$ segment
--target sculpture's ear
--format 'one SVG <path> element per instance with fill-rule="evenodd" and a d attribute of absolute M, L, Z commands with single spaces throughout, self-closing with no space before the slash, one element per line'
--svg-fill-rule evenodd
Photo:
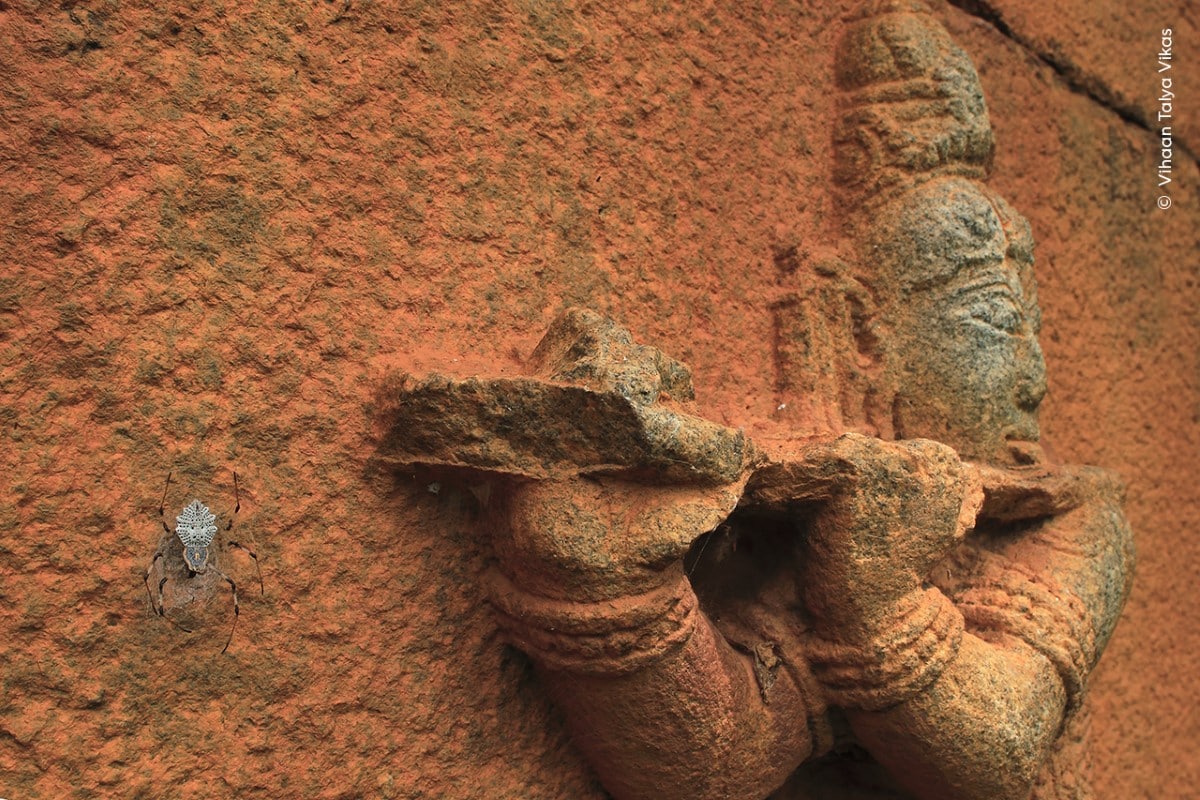
<path fill-rule="evenodd" d="M 838 433 L 850 430 L 891 438 L 891 396 L 885 345 L 887 338 L 876 295 L 838 252 L 815 255 L 793 273 L 789 281 L 794 287 L 773 304 L 776 338 L 777 384 L 781 413 L 801 423 L 811 422 L 816 432 Z"/>

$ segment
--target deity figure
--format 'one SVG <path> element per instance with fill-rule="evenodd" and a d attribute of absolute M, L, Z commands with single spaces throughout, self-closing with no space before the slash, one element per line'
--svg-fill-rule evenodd
<path fill-rule="evenodd" d="M 809 276 L 808 289 L 843 298 L 843 311 L 809 323 L 824 334 L 809 337 L 792 371 L 827 370 L 842 434 L 773 445 L 767 452 L 779 469 L 750 470 L 728 485 L 674 485 L 598 476 L 526 482 L 499 499 L 490 598 L 509 641 L 528 654 L 567 721 L 574 741 L 614 798 L 1063 798 L 1090 797 L 1080 766 L 1087 680 L 1114 628 L 1130 584 L 1134 553 L 1117 480 L 1098 469 L 1054 465 L 1040 448 L 1037 410 L 1046 390 L 1030 228 L 1024 219 L 981 183 L 991 163 L 992 139 L 979 81 L 967 57 L 919 2 L 873 2 L 849 27 L 836 62 L 844 109 L 834 138 L 845 244 L 835 264 Z M 996 481 L 1029 491 L 1011 502 L 984 501 Z M 756 501 L 770 480 L 774 506 Z M 793 496 L 779 474 L 796 476 Z M 822 304 L 799 303 L 806 315 Z"/>

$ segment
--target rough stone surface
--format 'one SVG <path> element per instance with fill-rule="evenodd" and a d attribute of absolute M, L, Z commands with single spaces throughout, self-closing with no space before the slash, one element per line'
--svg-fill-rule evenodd
<path fill-rule="evenodd" d="M 401 374 L 386 377 L 378 395 L 381 459 L 396 465 L 459 469 L 519 478 L 561 478 L 583 474 L 605 474 L 664 483 L 731 483 L 738 479 L 755 457 L 744 434 L 683 412 L 671 399 L 692 400 L 694 393 L 687 368 L 655 348 L 634 344 L 628 331 L 590 311 L 571 308 L 555 321 L 530 358 L 531 372 L 540 377 L 456 380 L 438 376 L 417 380 Z"/>
<path fill-rule="evenodd" d="M 824 428 L 779 387 L 772 307 L 789 290 L 780 277 L 820 256 L 836 217 L 829 197 L 832 54 L 851 2 L 699 5 L 174 3 L 88 2 L 46 6 L 11 0 L 0 5 L 0 463 L 9 479 L 0 486 L 0 796 L 9 797 L 507 797 L 604 797 L 523 655 L 501 645 L 479 581 L 489 559 L 470 493 L 372 474 L 374 390 L 385 372 L 512 375 L 562 308 L 589 305 L 693 367 L 699 415 L 763 440 L 785 428 Z M 1105 465 L 1128 482 L 1127 515 L 1142 537 L 1138 583 L 1090 690 L 1098 797 L 1188 797 L 1200 783 L 1192 664 L 1200 642 L 1194 619 L 1200 358 L 1196 160 L 1180 157 L 1169 212 L 1155 208 L 1158 136 L 1069 82 L 1032 47 L 972 13 L 939 3 L 934 11 L 977 64 L 998 141 L 991 187 L 1031 220 L 1050 388 L 1041 416 L 1045 443 L 1065 462 Z M 198 631 L 186 636 L 152 615 L 141 579 L 161 533 L 156 506 L 170 468 L 181 482 L 166 504 L 177 513 L 193 497 L 223 512 L 231 504 L 232 468 L 243 478 L 239 527 L 257 543 L 267 594 L 245 597 L 235 643 L 218 659 L 230 612 L 224 590 L 197 603 Z M 1001 8 L 1011 29 L 1087 61 L 1091 81 L 1152 110 L 1159 29 L 1177 24 L 1180 45 L 1200 40 L 1187 2 L 1046 4 L 1013 0 Z M 1180 96 L 1181 129 L 1200 130 L 1200 102 Z M 234 579 L 253 581 L 252 568 L 232 553 Z M 1195 70 L 1200 60 L 1180 49 L 1180 69 Z"/>

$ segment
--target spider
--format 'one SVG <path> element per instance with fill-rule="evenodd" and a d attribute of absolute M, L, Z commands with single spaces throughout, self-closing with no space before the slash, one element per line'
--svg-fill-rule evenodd
<path fill-rule="evenodd" d="M 240 509 L 240 496 L 237 472 L 233 473 L 236 506 L 223 530 L 218 529 L 215 515 L 199 499 L 193 499 L 176 518 L 176 526 L 174 531 L 168 526 L 165 515 L 166 496 L 171 484 L 172 472 L 168 474 L 159 508 L 159 514 L 164 533 L 144 577 L 144 583 L 155 613 L 186 633 L 193 631 L 165 614 L 164 587 L 170 577 L 180 581 L 213 575 L 229 584 L 232 594 L 234 617 L 228 638 L 220 653 L 225 654 L 231 644 L 240 614 L 240 606 L 236 583 L 217 566 L 222 552 L 230 547 L 244 551 L 254 560 L 261 593 L 265 593 L 257 555 L 251 549 L 220 535 L 232 530 L 236 515 Z M 161 559 L 161 577 L 157 585 L 157 603 L 150 587 L 150 579 L 156 564 Z"/>

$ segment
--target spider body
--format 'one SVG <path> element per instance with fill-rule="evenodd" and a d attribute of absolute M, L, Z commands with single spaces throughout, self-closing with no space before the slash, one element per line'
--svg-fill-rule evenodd
<path fill-rule="evenodd" d="M 204 573 L 206 569 L 210 546 L 218 531 L 215 515 L 197 499 L 193 499 L 176 518 L 176 534 L 183 546 L 183 558 L 188 568 L 194 573 Z"/>
<path fill-rule="evenodd" d="M 187 634 L 193 631 L 166 614 L 164 587 L 173 578 L 177 597 L 181 587 L 191 601 L 211 592 L 212 583 L 222 581 L 229 585 L 232 596 L 234 617 L 228 638 L 221 652 L 226 652 L 233 638 L 240 612 L 237 584 L 218 565 L 217 555 L 231 547 L 241 550 L 254 560 L 261 592 L 265 593 L 256 553 L 237 542 L 220 535 L 232 530 L 235 516 L 240 509 L 240 497 L 236 471 L 234 475 L 235 506 L 223 531 L 218 527 L 216 515 L 198 499 L 190 500 L 177 517 L 174 531 L 167 525 L 165 513 L 166 494 L 171 484 L 171 474 L 168 475 L 159 511 L 163 534 L 151 562 L 144 575 L 144 582 L 154 612 Z M 157 584 L 157 600 L 150 587 L 150 578 L 158 564 L 161 576 Z"/>

